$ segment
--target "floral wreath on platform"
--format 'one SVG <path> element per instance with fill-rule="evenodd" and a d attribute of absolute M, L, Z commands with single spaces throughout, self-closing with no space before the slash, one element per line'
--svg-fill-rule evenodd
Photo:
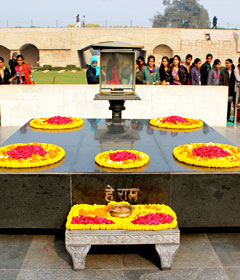
<path fill-rule="evenodd" d="M 125 169 L 136 168 L 141 167 L 149 163 L 149 156 L 143 152 L 138 151 L 134 150 L 118 150 L 114 151 L 110 150 L 110 151 L 103 152 L 98 154 L 95 158 L 95 162 L 99 165 L 105 167 L 120 169 Z"/>
<path fill-rule="evenodd" d="M 173 153 L 174 157 L 179 161 L 192 165 L 207 167 L 220 168 L 229 168 L 236 167 L 240 166 L 240 148 L 233 146 L 225 144 L 213 143 L 191 143 L 193 144 L 181 145 L 173 149 Z"/>
<path fill-rule="evenodd" d="M 167 116 L 169 117 L 165 117 L 153 119 L 150 120 L 150 124 L 155 127 L 161 128 L 176 129 L 181 129 L 185 130 L 190 129 L 200 128 L 203 126 L 203 122 L 200 120 L 199 119 L 183 118 L 179 116 Z"/>
<path fill-rule="evenodd" d="M 65 154 L 64 149 L 56 145 L 43 143 L 28 143 L 26 144 L 20 143 L 16 144 L 13 144 L 1 147 L 0 148 L 0 167 L 7 168 L 32 168 L 45 166 L 50 165 L 56 163 L 60 161 L 64 158 Z"/>
<path fill-rule="evenodd" d="M 46 118 L 42 118 L 34 119 L 30 121 L 30 126 L 34 128 L 48 130 L 61 130 L 77 128 L 81 127 L 84 123 L 84 121 L 80 118 L 69 117 L 53 116 L 55 117 Z"/>
<path fill-rule="evenodd" d="M 139 230 L 153 230 L 153 231 L 169 229 L 177 227 L 177 217 L 174 211 L 168 206 L 161 204 L 133 205 L 133 210 L 130 216 L 124 218 L 114 217 L 110 215 L 109 206 L 114 205 L 124 205 L 122 204 L 131 205 L 127 202 L 123 201 L 119 203 L 112 200 L 108 205 L 100 205 L 78 204 L 73 206 L 70 211 L 67 218 L 66 228 L 70 230 Z"/>

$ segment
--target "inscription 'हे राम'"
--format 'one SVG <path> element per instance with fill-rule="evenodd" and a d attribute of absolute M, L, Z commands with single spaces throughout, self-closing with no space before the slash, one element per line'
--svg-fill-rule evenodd
<path fill-rule="evenodd" d="M 137 202 L 138 198 L 138 194 L 140 190 L 137 188 L 119 188 L 115 189 L 110 186 L 110 185 L 107 185 L 106 189 L 105 187 L 105 200 L 108 202 L 119 199 L 121 201 L 128 201 L 132 203 L 133 202 Z"/>

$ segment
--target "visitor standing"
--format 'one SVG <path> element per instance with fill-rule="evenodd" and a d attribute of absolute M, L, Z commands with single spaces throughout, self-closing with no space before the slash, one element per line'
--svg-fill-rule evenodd
<path fill-rule="evenodd" d="M 200 72 L 201 64 L 201 60 L 198 58 L 197 57 L 194 61 L 193 66 L 191 69 L 190 73 L 191 79 L 191 85 L 201 85 L 201 76 Z"/>
<path fill-rule="evenodd" d="M 77 14 L 76 19 L 76 23 L 75 27 L 79 27 L 80 28 L 81 27 L 80 16 L 81 15 Z"/>
<path fill-rule="evenodd" d="M 236 80 L 234 72 L 234 67 L 232 59 L 227 59 L 225 62 L 225 64 L 226 68 L 221 71 L 220 75 L 219 84 L 221 85 L 228 86 L 229 90 L 228 91 L 228 105 L 227 120 L 230 121 L 231 110 L 232 102 L 234 106 L 235 109 L 236 96 L 235 85 Z"/>
<path fill-rule="evenodd" d="M 215 59 L 213 65 L 213 66 L 210 70 L 208 74 L 207 85 L 215 85 L 213 86 L 219 85 L 219 81 L 220 75 L 219 70 L 221 66 L 221 61 L 219 59 Z"/>
<path fill-rule="evenodd" d="M 240 94 L 237 95 L 237 91 L 239 94 L 240 90 L 240 58 L 239 56 L 238 63 L 237 68 L 236 66 L 234 72 L 236 80 L 236 84 L 235 88 L 236 96 L 238 96 L 237 104 L 239 104 L 239 100 Z M 240 111 L 238 110 L 237 110 L 238 114 L 237 115 L 237 120 L 239 123 L 240 119 L 240 115 L 239 113 Z"/>
<path fill-rule="evenodd" d="M 176 55 L 173 58 L 173 63 L 171 71 L 171 84 L 174 85 L 185 85 L 187 81 L 187 77 L 186 70 L 185 71 L 184 66 L 180 65 L 181 60 L 180 56 Z"/>
<path fill-rule="evenodd" d="M 201 79 L 201 85 L 207 85 L 208 75 L 209 72 L 211 68 L 211 63 L 213 58 L 212 54 L 207 54 L 206 57 L 206 62 L 202 64 L 201 69 L 200 67 Z"/>
<path fill-rule="evenodd" d="M 88 69 L 86 75 L 87 73 L 87 80 L 88 84 L 99 84 L 99 73 L 98 58 L 97 56 L 92 56 L 90 60 L 90 65 Z"/>
<path fill-rule="evenodd" d="M 33 76 L 31 70 L 30 66 L 28 64 L 24 63 L 24 58 L 22 55 L 18 55 L 17 57 L 17 61 L 18 65 L 15 67 L 15 71 L 16 73 L 14 77 L 13 78 L 17 77 L 16 78 L 18 82 L 18 84 L 34 84 Z"/>
<path fill-rule="evenodd" d="M 149 85 L 150 84 L 159 85 L 160 83 L 160 77 L 158 67 L 155 66 L 155 57 L 153 55 L 149 55 L 151 56 L 148 56 L 148 62 L 146 67 L 144 67 L 142 71 L 143 75 L 143 84 Z"/>
<path fill-rule="evenodd" d="M 145 61 L 143 56 L 139 56 L 136 62 L 136 84 L 143 84 L 143 75 L 142 71 L 145 66 L 146 66 Z"/>
<path fill-rule="evenodd" d="M 183 65 L 186 71 L 187 77 L 187 79 L 186 84 L 189 85 L 191 84 L 191 76 L 190 72 L 191 70 L 191 66 L 192 60 L 193 58 L 191 54 L 187 54 L 185 61 L 185 65 L 184 63 Z"/>
<path fill-rule="evenodd" d="M 165 85 L 169 85 L 171 81 L 171 71 L 169 65 L 169 60 L 167 56 L 164 56 L 162 59 L 162 61 L 159 69 L 160 79 L 162 84 Z"/>
<path fill-rule="evenodd" d="M 13 52 L 12 57 L 13 58 L 9 60 L 9 64 L 11 73 L 11 77 L 14 77 L 15 75 L 15 68 L 18 64 L 17 63 L 17 58 L 18 54 L 17 52 Z M 15 79 L 13 79 L 12 82 L 12 84 L 17 84 L 17 80 Z"/>
<path fill-rule="evenodd" d="M 11 76 L 9 70 L 5 67 L 4 66 L 4 60 L 1 56 L 0 59 L 0 85 L 5 84 L 10 84 L 10 80 Z"/>
<path fill-rule="evenodd" d="M 236 82 L 240 83 L 240 58 L 239 56 L 238 63 L 238 64 L 234 71 L 235 76 L 236 80 Z"/>

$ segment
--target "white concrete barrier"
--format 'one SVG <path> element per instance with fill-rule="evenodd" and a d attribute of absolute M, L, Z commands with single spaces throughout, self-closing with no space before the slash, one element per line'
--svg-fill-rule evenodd
<path fill-rule="evenodd" d="M 99 85 L 25 85 L 21 86 L 15 85 L 5 85 L 0 87 L 1 122 L 3 126 L 20 126 L 24 124 L 32 118 L 53 116 L 57 115 L 66 116 L 74 116 L 84 118 L 111 118 L 111 111 L 108 109 L 109 105 L 108 101 L 93 101 L 94 95 L 99 92 Z M 121 116 L 124 118 L 138 119 L 174 115 L 179 115 L 185 117 L 199 118 L 212 126 L 225 126 L 226 122 L 228 93 L 228 88 L 223 86 L 153 86 L 137 85 L 136 92 L 141 97 L 142 101 L 126 101 L 125 105 L 126 109 Z"/>

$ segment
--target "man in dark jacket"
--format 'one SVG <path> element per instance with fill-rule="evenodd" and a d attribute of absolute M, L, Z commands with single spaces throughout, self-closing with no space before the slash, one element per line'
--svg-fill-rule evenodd
<path fill-rule="evenodd" d="M 234 111 L 235 109 L 236 95 L 235 88 L 235 84 L 236 80 L 234 72 L 234 67 L 232 59 L 227 59 L 225 62 L 226 68 L 221 71 L 219 81 L 219 85 L 229 86 L 228 97 L 228 107 L 227 118 L 230 122 L 231 109 L 232 103 L 233 101 L 234 107 Z"/>
<path fill-rule="evenodd" d="M 203 64 L 202 65 L 200 69 L 201 77 L 201 85 L 207 85 L 208 74 L 210 69 L 211 69 L 211 63 L 213 58 L 212 54 L 207 54 L 206 58 L 206 62 Z"/>
<path fill-rule="evenodd" d="M 12 59 L 9 60 L 9 64 L 11 72 L 11 77 L 14 77 L 16 73 L 15 71 L 15 67 L 18 65 L 17 60 L 18 53 L 16 52 L 15 51 L 12 55 Z M 17 84 L 17 82 L 18 84 L 17 79 L 13 79 L 12 84 Z"/>

